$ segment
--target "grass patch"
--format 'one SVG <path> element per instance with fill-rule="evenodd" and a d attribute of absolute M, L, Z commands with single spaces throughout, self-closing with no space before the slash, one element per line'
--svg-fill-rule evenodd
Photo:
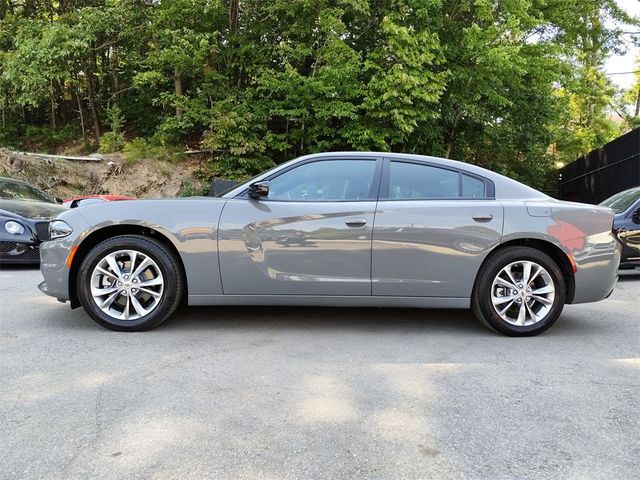
<path fill-rule="evenodd" d="M 173 163 L 178 163 L 186 158 L 183 147 L 175 146 L 168 146 L 158 145 L 148 141 L 141 137 L 137 137 L 124 145 L 124 159 L 126 164 L 132 164 L 142 159 L 152 159 L 166 161 Z"/>

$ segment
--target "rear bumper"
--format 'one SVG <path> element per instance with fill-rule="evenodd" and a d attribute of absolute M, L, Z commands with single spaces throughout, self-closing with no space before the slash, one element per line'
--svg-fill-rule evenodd
<path fill-rule="evenodd" d="M 585 237 L 585 244 L 582 250 L 573 254 L 577 269 L 575 273 L 575 292 L 571 304 L 584 303 L 600 301 L 608 297 L 614 289 L 618 276 L 618 268 L 620 264 L 622 246 L 611 231 Z"/>

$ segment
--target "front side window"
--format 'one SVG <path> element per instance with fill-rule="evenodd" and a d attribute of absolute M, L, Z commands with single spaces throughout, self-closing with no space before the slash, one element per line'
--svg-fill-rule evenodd
<path fill-rule="evenodd" d="M 455 198 L 459 197 L 459 176 L 458 172 L 428 165 L 390 161 L 388 198 L 393 199 L 414 199 L 437 198 Z"/>
<path fill-rule="evenodd" d="M 287 171 L 269 181 L 269 190 L 268 199 L 272 200 L 297 201 L 327 201 L 364 200 L 369 198 L 370 193 L 376 167 L 376 160 L 325 160 L 307 163 Z"/>

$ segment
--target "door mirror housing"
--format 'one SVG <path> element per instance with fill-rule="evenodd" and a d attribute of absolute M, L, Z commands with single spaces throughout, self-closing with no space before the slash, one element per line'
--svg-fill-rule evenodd
<path fill-rule="evenodd" d="M 633 222 L 633 223 L 640 224 L 640 208 L 638 208 L 632 213 L 631 218 Z"/>
<path fill-rule="evenodd" d="M 269 181 L 260 181 L 252 183 L 249 187 L 249 196 L 254 199 L 264 198 L 268 197 L 269 191 Z"/>

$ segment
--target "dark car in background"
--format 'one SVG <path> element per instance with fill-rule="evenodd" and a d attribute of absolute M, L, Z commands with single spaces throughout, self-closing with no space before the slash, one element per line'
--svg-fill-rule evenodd
<path fill-rule="evenodd" d="M 24 182 L 0 176 L 0 264 L 38 264 L 40 260 L 39 244 L 49 238 L 48 229 L 50 220 L 67 209 L 57 204 L 55 199 L 34 187 Z"/>
<path fill-rule="evenodd" d="M 614 224 L 614 229 L 623 246 L 620 268 L 625 269 L 637 268 L 640 267 L 640 186 L 617 193 L 599 204 L 611 208 L 615 211 Z"/>

